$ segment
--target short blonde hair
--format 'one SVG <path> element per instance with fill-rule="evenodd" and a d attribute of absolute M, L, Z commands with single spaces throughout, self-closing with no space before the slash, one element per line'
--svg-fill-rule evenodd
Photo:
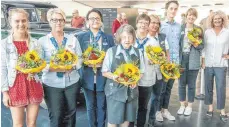
<path fill-rule="evenodd" d="M 27 26 L 29 26 L 29 18 L 28 20 L 29 16 L 29 13 L 23 9 L 21 8 L 13 8 L 15 9 L 10 9 L 9 11 L 9 15 L 8 19 L 10 23 L 12 19 L 12 15 L 17 13 L 21 13 L 25 15 L 27 20 L 27 24 L 28 22 Z M 27 39 L 28 38 L 29 40 L 29 30 L 27 29 L 25 33 Z M 13 32 L 13 30 L 11 29 L 12 34 Z"/>
<path fill-rule="evenodd" d="M 50 23 L 50 19 L 51 20 L 53 14 L 58 14 L 62 15 L 62 16 L 66 22 L 66 16 L 64 12 L 65 11 L 63 11 L 59 8 L 52 8 L 48 10 L 47 14 L 47 18 Z"/>
<path fill-rule="evenodd" d="M 222 19 L 223 20 L 222 27 L 227 28 L 228 24 L 228 20 L 226 14 L 224 12 L 220 11 L 215 11 L 217 12 L 213 12 L 212 15 L 210 15 L 207 22 L 208 22 L 208 28 L 213 28 L 214 27 L 213 20 L 216 15 L 219 15 Z"/>
<path fill-rule="evenodd" d="M 188 15 L 188 14 L 193 15 L 197 18 L 198 17 L 198 13 L 196 9 L 194 8 L 189 8 L 186 13 L 185 17 L 189 16 Z"/>
<path fill-rule="evenodd" d="M 134 43 L 136 39 L 136 35 L 135 30 L 132 26 L 128 24 L 125 24 L 120 27 L 119 28 L 116 33 L 115 40 L 116 38 L 116 43 L 119 44 L 120 44 L 121 40 L 121 34 L 124 32 L 126 32 L 132 35 L 133 37 L 133 41 Z"/>

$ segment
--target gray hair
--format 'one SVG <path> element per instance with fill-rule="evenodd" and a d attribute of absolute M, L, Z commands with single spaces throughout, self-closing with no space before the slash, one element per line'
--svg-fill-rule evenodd
<path fill-rule="evenodd" d="M 125 24 L 120 27 L 119 28 L 116 33 L 115 40 L 116 38 L 116 43 L 119 44 L 120 44 L 121 40 L 121 34 L 124 32 L 126 32 L 132 35 L 135 43 L 136 38 L 136 35 L 135 30 L 132 26 L 128 24 Z"/>

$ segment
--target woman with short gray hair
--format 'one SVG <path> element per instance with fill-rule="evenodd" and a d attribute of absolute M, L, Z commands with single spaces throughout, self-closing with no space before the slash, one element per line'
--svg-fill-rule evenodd
<path fill-rule="evenodd" d="M 108 50 L 105 57 L 102 68 L 102 72 L 103 76 L 107 78 L 107 80 L 105 86 L 105 92 L 107 103 L 107 105 L 108 127 L 115 127 L 120 124 L 120 127 L 128 127 L 128 126 L 130 122 L 134 122 L 136 119 L 137 106 L 138 98 L 138 88 L 135 83 L 134 85 L 130 87 L 122 84 L 117 81 L 118 76 L 113 74 L 116 68 L 122 63 L 127 63 L 131 61 L 138 61 L 137 65 L 142 75 L 144 72 L 144 62 L 142 53 L 139 49 L 132 47 L 135 42 L 136 34 L 135 36 L 135 31 L 133 27 L 129 25 L 123 25 L 118 29 L 116 37 L 117 41 L 119 44 L 116 46 L 108 49 Z"/>

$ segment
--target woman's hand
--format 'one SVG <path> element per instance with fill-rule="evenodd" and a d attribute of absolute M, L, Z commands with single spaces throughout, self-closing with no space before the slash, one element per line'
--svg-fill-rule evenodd
<path fill-rule="evenodd" d="M 50 67 L 49 70 L 51 72 L 66 72 L 66 70 L 64 69 L 55 69 Z"/>
<path fill-rule="evenodd" d="M 199 46 L 198 45 L 197 43 L 192 43 L 192 44 L 195 48 Z"/>
<path fill-rule="evenodd" d="M 229 59 L 229 55 L 225 54 L 224 53 L 223 58 L 228 59 Z"/>
<path fill-rule="evenodd" d="M 137 87 L 137 84 L 131 84 L 129 87 L 133 89 Z"/>
<path fill-rule="evenodd" d="M 92 65 L 90 64 L 87 66 L 92 67 L 96 67 L 97 68 L 102 67 L 102 63 L 98 63 L 100 64 Z"/>
<path fill-rule="evenodd" d="M 118 83 L 119 83 L 118 77 L 119 78 L 117 75 L 113 75 L 112 77 L 112 81 L 113 80 Z"/>
<path fill-rule="evenodd" d="M 201 66 L 203 70 L 204 68 L 205 70 L 205 62 L 202 62 Z"/>
<path fill-rule="evenodd" d="M 3 103 L 8 109 L 11 105 L 11 101 L 9 96 L 8 91 L 7 92 L 3 92 Z"/>

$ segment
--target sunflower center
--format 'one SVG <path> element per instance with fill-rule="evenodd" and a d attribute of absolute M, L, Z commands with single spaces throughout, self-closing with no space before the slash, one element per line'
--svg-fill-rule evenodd
<path fill-rule="evenodd" d="M 69 60 L 67 59 L 69 58 L 67 54 L 65 54 L 64 57 L 65 60 Z"/>
<path fill-rule="evenodd" d="M 32 54 L 30 54 L 30 59 L 35 60 L 35 56 Z"/>

